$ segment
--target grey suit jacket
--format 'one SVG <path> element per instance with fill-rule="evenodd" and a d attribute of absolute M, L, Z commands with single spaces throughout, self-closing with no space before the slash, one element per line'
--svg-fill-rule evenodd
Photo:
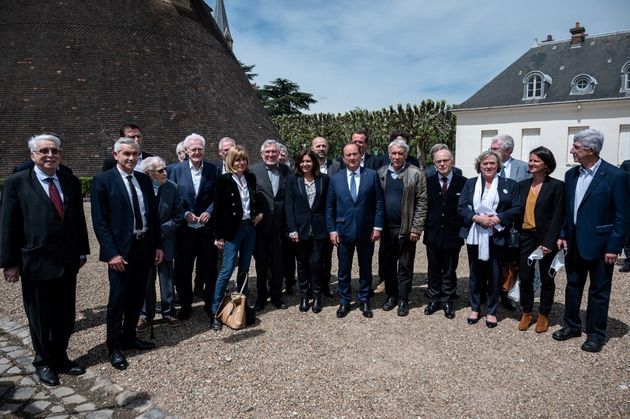
<path fill-rule="evenodd" d="M 518 182 L 519 182 L 528 178 L 532 176 L 528 172 L 528 164 L 522 160 L 512 159 L 510 170 L 510 174 L 509 178 Z"/>
<path fill-rule="evenodd" d="M 169 261 L 174 259 L 176 247 L 176 232 L 184 221 L 184 212 L 183 203 L 179 195 L 177 184 L 167 179 L 166 182 L 159 187 L 158 192 L 158 210 L 161 227 L 163 241 L 164 259 Z"/>

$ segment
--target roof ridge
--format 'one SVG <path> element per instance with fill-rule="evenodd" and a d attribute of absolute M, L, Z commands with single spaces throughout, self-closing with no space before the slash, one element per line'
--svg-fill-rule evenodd
<path fill-rule="evenodd" d="M 624 30 L 605 33 L 593 35 L 587 35 L 585 43 L 590 39 L 594 38 L 598 38 L 622 34 L 630 34 L 630 29 L 628 30 Z M 571 41 L 571 38 L 566 38 L 566 39 L 547 41 L 536 41 L 536 44 L 530 48 L 535 48 L 543 46 L 550 45 L 565 43 Z"/>

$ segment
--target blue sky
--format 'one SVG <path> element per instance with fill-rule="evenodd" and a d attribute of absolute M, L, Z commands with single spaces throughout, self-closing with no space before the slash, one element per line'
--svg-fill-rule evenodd
<path fill-rule="evenodd" d="M 307 0 L 224 0 L 231 32 L 234 39 L 234 53 L 243 63 L 256 65 L 257 83 L 263 85 L 278 77 L 286 78 L 299 84 L 302 90 L 313 94 L 318 103 L 312 106 L 310 112 L 344 112 L 358 107 L 371 110 L 401 103 L 418 103 L 427 98 L 455 104 L 465 100 L 531 47 L 537 39 L 541 41 L 550 33 L 557 40 L 570 38 L 569 30 L 579 20 L 590 35 L 630 30 L 630 17 L 625 0 L 590 0 L 469 1 L 386 0 L 382 1 L 354 0 L 317 1 Z M 214 8 L 215 0 L 205 0 Z"/>

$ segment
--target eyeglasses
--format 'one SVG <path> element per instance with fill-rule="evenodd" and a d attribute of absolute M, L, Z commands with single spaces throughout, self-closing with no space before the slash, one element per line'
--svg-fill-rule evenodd
<path fill-rule="evenodd" d="M 202 152 L 204 151 L 204 148 L 191 148 L 187 149 L 187 150 L 193 153 Z"/>
<path fill-rule="evenodd" d="M 43 149 L 35 151 L 37 153 L 43 155 L 50 155 L 55 156 L 60 154 L 60 149 L 54 148 L 43 148 Z"/>
<path fill-rule="evenodd" d="M 165 167 L 160 169 L 156 169 L 150 170 L 150 171 L 158 173 L 165 173 L 166 171 Z"/>

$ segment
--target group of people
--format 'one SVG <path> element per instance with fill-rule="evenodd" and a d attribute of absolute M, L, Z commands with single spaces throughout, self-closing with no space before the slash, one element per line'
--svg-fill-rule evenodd
<path fill-rule="evenodd" d="M 432 164 L 424 170 L 409 152 L 409 136 L 403 131 L 392 132 L 386 156 L 369 155 L 367 131 L 355 130 L 338 160 L 329 158 L 326 138 L 317 137 L 290 162 L 281 160 L 282 144 L 266 139 L 259 148 L 261 161 L 250 165 L 248 152 L 227 136 L 218 143 L 219 162 L 205 160 L 206 144 L 204 137 L 191 133 L 177 147 L 178 162 L 166 166 L 165 160 L 140 150 L 144 139 L 138 125 L 123 125 L 111 158 L 104 160 L 103 172 L 93 177 L 91 192 L 92 223 L 100 248 L 99 259 L 108 265 L 107 344 L 111 365 L 122 370 L 128 367 L 123 349 L 152 349 L 156 344 L 137 338 L 137 333 L 152 325 L 156 309 L 155 277 L 160 281 L 160 311 L 166 323 L 174 327 L 191 317 L 194 294 L 203 298 L 205 312 L 214 331 L 223 328 L 218 312 L 235 268 L 237 287 L 247 293 L 247 274 L 253 255 L 257 277 L 254 310 L 261 311 L 270 303 L 278 309 L 289 308 L 282 294 L 292 294 L 296 270 L 301 312 L 322 312 L 322 296 L 333 296 L 330 287 L 332 253 L 336 247 L 338 262 L 338 318 L 347 316 L 355 299 L 363 317 L 372 318 L 372 270 L 375 242 L 380 240 L 377 271 L 387 293 L 382 309 L 408 315 L 417 243 L 422 236 L 428 264 L 427 316 L 442 310 L 446 319 L 454 319 L 460 247 L 466 244 L 469 267 L 469 325 L 478 323 L 485 305 L 485 325 L 496 328 L 498 303 L 507 294 L 503 279 L 507 264 L 517 264 L 522 315 L 517 328 L 525 332 L 534 322 L 534 282 L 539 275 L 542 286 L 535 331 L 547 332 L 555 291 L 554 277 L 559 253 L 567 267 L 564 326 L 553 334 L 553 339 L 564 340 L 581 335 L 580 304 L 587 276 L 590 280 L 584 351 L 599 352 L 605 341 L 613 266 L 627 239 L 629 181 L 625 173 L 599 157 L 604 142 L 601 132 L 591 129 L 576 133 L 571 151 L 577 165 L 566 173 L 564 183 L 549 176 L 557 168 L 553 153 L 543 146 L 531 150 L 528 163 L 511 158 L 514 142 L 508 134 L 492 138 L 490 150 L 482 152 L 474 162 L 478 175 L 467 180 L 456 166 L 451 152 L 445 144 L 436 144 L 430 151 Z M 43 134 L 28 140 L 33 165 L 7 178 L 3 187 L 0 238 L 0 264 L 9 283 L 22 278 L 23 296 L 36 355 L 34 364 L 41 382 L 57 386 L 59 373 L 82 374 L 86 369 L 67 358 L 67 346 L 74 324 L 76 275 L 90 253 L 78 179 L 61 166 L 61 140 L 53 134 Z M 355 250 L 359 268 L 359 288 L 353 297 L 351 278 Z"/>

